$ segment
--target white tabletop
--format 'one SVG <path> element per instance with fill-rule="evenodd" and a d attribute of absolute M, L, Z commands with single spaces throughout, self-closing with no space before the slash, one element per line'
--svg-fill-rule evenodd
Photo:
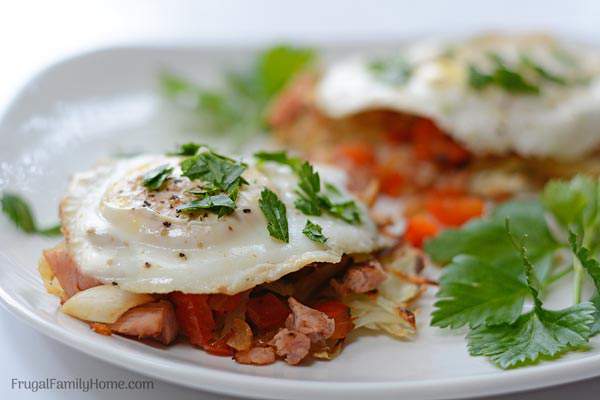
<path fill-rule="evenodd" d="M 287 40 L 317 41 L 389 39 L 424 33 L 467 32 L 504 28 L 527 30 L 549 29 L 591 40 L 600 37 L 600 1 L 545 0 L 537 1 L 507 0 L 491 3 L 478 0 L 429 1 L 321 0 L 261 0 L 252 2 L 241 0 L 197 1 L 152 0 L 138 1 L 119 0 L 71 1 L 21 1 L 0 4 L 0 50 L 2 54 L 0 65 L 0 113 L 18 89 L 38 70 L 47 64 L 70 55 L 97 47 L 136 43 L 183 43 L 188 44 L 257 43 Z M 154 389 L 134 391 L 48 391 L 35 393 L 11 388 L 13 380 L 43 380 L 47 378 L 95 378 L 130 381 L 147 379 L 142 376 L 91 358 L 42 335 L 1 309 L 0 314 L 0 399 L 40 398 L 51 399 L 109 398 L 118 395 L 118 399 L 222 399 L 227 397 L 190 390 L 154 380 Z M 584 382 L 528 393 L 493 398 L 505 400 L 521 400 L 596 399 L 600 390 L 600 378 Z"/>

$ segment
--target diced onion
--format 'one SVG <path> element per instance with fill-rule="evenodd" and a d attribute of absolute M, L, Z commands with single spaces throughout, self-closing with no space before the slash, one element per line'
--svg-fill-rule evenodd
<path fill-rule="evenodd" d="M 62 306 L 62 310 L 69 315 L 82 320 L 103 323 L 115 323 L 125 312 L 134 307 L 154 301 L 154 296 L 147 294 L 141 294 L 128 292 L 112 285 L 100 285 L 77 293 L 66 301 Z"/>
<path fill-rule="evenodd" d="M 58 280 L 55 276 L 45 258 L 46 257 L 41 257 L 38 266 L 38 270 L 42 279 L 45 288 L 48 293 L 56 296 L 62 299 L 66 298 L 65 297 L 65 293 Z"/>

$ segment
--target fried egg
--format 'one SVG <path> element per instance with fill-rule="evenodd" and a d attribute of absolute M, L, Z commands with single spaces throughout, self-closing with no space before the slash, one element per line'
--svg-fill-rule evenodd
<path fill-rule="evenodd" d="M 567 45 L 547 36 L 537 35 L 484 36 L 460 42 L 423 42 L 408 47 L 389 59 L 354 57 L 328 67 L 316 89 L 316 103 L 323 113 L 335 119 L 374 109 L 387 109 L 430 118 L 442 129 L 476 154 L 504 154 L 513 152 L 525 156 L 573 159 L 594 151 L 600 144 L 600 51 L 581 45 Z M 498 68 L 498 60 L 507 68 L 495 78 L 499 84 L 472 81 L 483 77 L 472 72 L 476 71 L 491 77 Z M 528 85 L 527 90 L 513 89 L 521 77 Z M 386 71 L 386 62 L 396 59 L 396 67 Z"/>
<path fill-rule="evenodd" d="M 180 158 L 157 155 L 107 161 L 86 172 L 75 174 L 61 206 L 61 221 L 68 249 L 83 274 L 93 277 L 106 284 L 112 283 L 127 291 L 139 293 L 165 293 L 176 291 L 191 293 L 217 293 L 234 294 L 274 280 L 314 262 L 338 263 L 344 254 L 370 253 L 382 245 L 375 226 L 361 204 L 361 223 L 353 225 L 327 215 L 310 217 L 311 221 L 320 225 L 328 240 L 323 244 L 308 239 L 302 232 L 308 218 L 294 207 L 297 178 L 289 167 L 272 163 L 249 164 L 242 176 L 249 183 L 240 189 L 235 212 L 219 218 L 216 214 L 202 213 L 191 215 L 176 212 L 177 207 L 193 198 L 189 190 L 199 184 L 181 175 Z M 269 236 L 267 222 L 259 206 L 260 192 L 266 187 L 274 191 L 286 206 L 289 229 L 289 244 Z M 175 169 L 162 190 L 149 192 L 143 184 L 143 174 L 166 163 Z M 341 171 L 325 167 L 317 168 L 322 180 L 343 187 L 345 176 Z"/>

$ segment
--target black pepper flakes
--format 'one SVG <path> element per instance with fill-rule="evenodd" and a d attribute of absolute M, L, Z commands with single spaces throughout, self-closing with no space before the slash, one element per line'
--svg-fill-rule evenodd
<path fill-rule="evenodd" d="M 114 281 L 110 283 L 114 286 L 118 286 L 118 283 Z"/>
<path fill-rule="evenodd" d="M 144 265 L 145 268 L 150 268 L 151 266 L 152 265 L 148 262 L 145 262 Z"/>
<path fill-rule="evenodd" d="M 186 255 L 184 253 L 180 252 L 179 255 L 180 259 L 181 258 L 187 259 Z"/>
<path fill-rule="evenodd" d="M 241 211 L 244 211 L 242 212 L 246 214 L 251 213 L 252 210 L 248 208 L 246 208 Z"/>
<path fill-rule="evenodd" d="M 144 200 L 143 205 L 145 207 L 150 207 L 151 204 L 146 200 Z"/>
<path fill-rule="evenodd" d="M 163 226 L 167 228 L 171 227 L 172 223 L 168 221 L 164 221 L 162 224 Z"/>

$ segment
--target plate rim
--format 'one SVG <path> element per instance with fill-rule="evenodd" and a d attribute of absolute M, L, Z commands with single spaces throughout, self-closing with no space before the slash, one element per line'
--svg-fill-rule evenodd
<path fill-rule="evenodd" d="M 558 364 L 546 363 L 519 369 L 463 377 L 401 381 L 360 382 L 299 380 L 250 375 L 236 372 L 222 371 L 200 365 L 195 366 L 192 374 L 170 368 L 173 361 L 166 359 L 160 364 L 130 356 L 129 353 L 76 334 L 44 319 L 28 309 L 4 287 L 0 280 L 0 304 L 11 314 L 44 335 L 92 357 L 134 372 L 179 385 L 211 392 L 244 397 L 277 399 L 275 398 L 304 399 L 308 396 L 317 396 L 324 399 L 363 399 L 367 396 L 377 398 L 402 395 L 412 399 L 470 398 L 491 395 L 506 394 L 575 382 L 600 376 L 600 353 L 578 360 L 565 360 Z M 260 43 L 246 46 L 226 44 L 217 46 L 213 45 L 165 44 L 156 45 L 148 44 L 105 46 L 69 55 L 38 70 L 21 86 L 0 111 L 0 130 L 31 87 L 51 71 L 86 58 L 115 52 L 132 51 L 171 51 L 175 50 L 196 51 L 221 49 L 225 51 L 237 48 L 254 49 L 260 47 Z M 343 43 L 324 43 L 328 47 L 343 47 Z M 9 272 L 10 265 L 1 265 Z"/>

